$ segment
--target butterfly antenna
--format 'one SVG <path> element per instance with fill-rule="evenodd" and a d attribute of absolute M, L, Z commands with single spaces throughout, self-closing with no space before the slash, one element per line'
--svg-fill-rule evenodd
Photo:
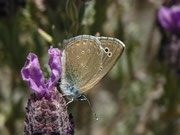
<path fill-rule="evenodd" d="M 99 119 L 94 111 L 92 106 L 90 102 L 86 96 L 84 94 L 83 96 L 88 103 L 88 104 L 90 108 L 93 113 L 94 116 L 97 121 L 99 120 Z"/>

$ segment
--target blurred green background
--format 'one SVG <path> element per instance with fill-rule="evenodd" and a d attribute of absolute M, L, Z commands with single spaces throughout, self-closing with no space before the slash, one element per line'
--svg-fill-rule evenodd
<path fill-rule="evenodd" d="M 108 36 L 117 38 L 123 41 L 126 45 L 125 52 L 115 66 L 107 76 L 91 90 L 87 94 L 93 105 L 95 111 L 99 117 L 99 121 L 95 120 L 89 108 L 87 102 L 74 102 L 68 106 L 68 112 L 73 114 L 75 123 L 75 135 L 180 135 L 180 79 L 172 68 L 168 66 L 167 62 L 159 58 L 160 51 L 163 45 L 161 44 L 162 34 L 159 28 L 157 17 L 157 12 L 164 1 L 162 0 L 75 0 L 0 0 L 0 135 L 19 135 L 23 134 L 23 128 L 25 113 L 25 107 L 30 94 L 33 92 L 28 86 L 26 82 L 22 81 L 20 71 L 24 64 L 29 51 L 37 54 L 44 74 L 48 74 L 48 61 L 49 57 L 47 51 L 50 45 L 61 48 L 62 40 L 84 34 L 95 35 L 99 32 L 101 36 Z M 38 32 L 39 27 L 53 37 L 53 41 L 49 42 L 42 37 Z"/>

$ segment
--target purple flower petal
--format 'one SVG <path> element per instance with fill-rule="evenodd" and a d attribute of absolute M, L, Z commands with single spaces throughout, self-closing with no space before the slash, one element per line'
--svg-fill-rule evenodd
<path fill-rule="evenodd" d="M 173 6 L 171 9 L 171 13 L 172 19 L 174 22 L 176 27 L 176 31 L 179 32 L 180 32 L 180 6 Z"/>
<path fill-rule="evenodd" d="M 161 7 L 158 13 L 158 17 L 161 25 L 167 30 L 171 32 L 172 32 L 174 28 L 172 27 L 174 26 L 173 21 L 171 17 L 171 13 L 168 8 L 167 8 L 163 6 L 164 7 Z"/>
<path fill-rule="evenodd" d="M 162 6 L 158 13 L 158 17 L 159 21 L 163 28 L 172 33 L 173 34 L 180 34 L 180 6 L 173 6 L 170 8 L 169 8 Z"/>
<path fill-rule="evenodd" d="M 29 53 L 28 57 L 27 55 L 27 60 L 25 66 L 22 68 L 21 73 L 23 80 L 28 81 L 29 83 L 29 87 L 33 89 L 37 92 L 40 93 L 44 93 L 45 91 L 45 87 L 44 83 L 45 79 L 40 68 L 38 59 L 36 55 L 32 53 Z"/>
<path fill-rule="evenodd" d="M 61 68 L 61 53 L 59 49 L 57 48 L 53 48 L 52 45 L 48 51 L 49 55 L 50 53 L 51 58 L 49 59 L 49 63 L 48 63 L 51 69 L 52 73 L 51 78 L 50 77 L 48 84 L 47 82 L 48 87 L 47 85 L 48 90 L 51 90 L 55 85 L 59 79 L 60 78 L 62 69 Z"/>

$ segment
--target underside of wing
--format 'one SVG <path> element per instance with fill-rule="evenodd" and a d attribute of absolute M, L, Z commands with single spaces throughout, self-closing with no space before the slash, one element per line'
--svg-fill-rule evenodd
<path fill-rule="evenodd" d="M 67 90 L 71 88 L 72 87 L 74 87 L 80 91 L 78 92 L 82 91 L 82 87 L 87 85 L 87 84 L 92 78 L 98 69 L 99 69 L 101 61 L 101 57 L 102 53 L 100 48 L 101 44 L 97 38 L 92 36 L 85 35 L 83 36 L 79 36 L 69 40 L 69 42 L 66 46 L 64 52 L 63 50 L 62 63 L 63 66 L 62 71 L 61 88 Z"/>
<path fill-rule="evenodd" d="M 87 84 L 87 85 L 80 89 L 83 89 L 82 93 L 88 90 L 98 83 L 112 68 L 115 64 L 123 52 L 125 47 L 125 45 L 119 40 L 114 38 L 102 37 L 97 37 L 100 41 L 102 45 L 103 49 L 103 56 L 100 68 L 98 69 L 92 78 Z"/>

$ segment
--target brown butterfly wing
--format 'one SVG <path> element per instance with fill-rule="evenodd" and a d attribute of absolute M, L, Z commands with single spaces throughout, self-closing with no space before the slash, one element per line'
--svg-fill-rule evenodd
<path fill-rule="evenodd" d="M 123 53 L 125 46 L 120 40 L 114 38 L 104 37 L 97 37 L 100 41 L 103 48 L 103 56 L 100 67 L 91 79 L 85 86 L 80 89 L 82 89 L 81 93 L 82 93 L 88 90 L 98 83 L 112 68 L 114 66 L 121 55 Z"/>
<path fill-rule="evenodd" d="M 79 90 L 80 93 L 82 91 L 82 87 L 86 86 L 91 79 L 96 73 L 100 66 L 101 61 L 101 57 L 102 53 L 100 47 L 101 44 L 97 38 L 93 36 L 83 35 L 71 39 L 67 45 L 66 46 L 64 52 L 63 50 L 62 63 L 63 68 L 62 69 L 61 88 L 62 90 L 67 91 L 67 88 L 74 86 Z"/>

